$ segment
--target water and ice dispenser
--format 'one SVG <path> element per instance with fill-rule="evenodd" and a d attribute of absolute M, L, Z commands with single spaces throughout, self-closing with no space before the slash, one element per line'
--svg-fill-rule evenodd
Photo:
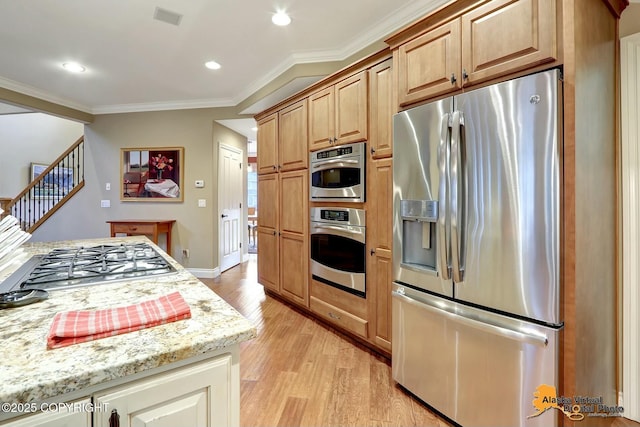
<path fill-rule="evenodd" d="M 438 202 L 433 200 L 401 200 L 400 205 L 400 212 L 402 223 L 402 263 L 407 266 L 420 268 L 421 269 L 436 270 L 437 241 L 436 237 L 436 222 L 438 218 Z"/>

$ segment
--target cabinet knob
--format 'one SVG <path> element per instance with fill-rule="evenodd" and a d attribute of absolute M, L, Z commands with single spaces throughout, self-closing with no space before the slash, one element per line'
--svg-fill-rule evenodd
<path fill-rule="evenodd" d="M 273 233 L 274 236 L 278 233 L 274 230 Z"/>
<path fill-rule="evenodd" d="M 109 418 L 109 427 L 120 427 L 119 420 L 119 415 L 116 409 L 113 409 Z"/>
<path fill-rule="evenodd" d="M 373 249 L 370 250 L 370 254 L 372 257 L 375 253 L 375 250 Z"/>
<path fill-rule="evenodd" d="M 467 71 L 466 73 L 466 69 L 463 69 L 462 76 L 464 81 L 468 80 L 468 76 L 469 78 Z"/>
<path fill-rule="evenodd" d="M 375 154 L 376 150 L 372 147 L 370 147 L 370 152 L 372 155 Z"/>
<path fill-rule="evenodd" d="M 451 76 L 450 81 L 452 85 L 454 85 L 456 81 L 456 78 L 454 73 L 452 73 Z"/>
<path fill-rule="evenodd" d="M 273 165 L 273 169 L 276 170 L 277 170 L 277 169 L 276 165 Z"/>

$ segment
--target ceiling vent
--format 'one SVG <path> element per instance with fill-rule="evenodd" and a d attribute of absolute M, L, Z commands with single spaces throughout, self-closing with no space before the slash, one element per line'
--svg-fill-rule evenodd
<path fill-rule="evenodd" d="M 183 15 L 158 7 L 156 7 L 154 14 L 154 19 L 170 24 L 177 26 L 180 24 Z"/>

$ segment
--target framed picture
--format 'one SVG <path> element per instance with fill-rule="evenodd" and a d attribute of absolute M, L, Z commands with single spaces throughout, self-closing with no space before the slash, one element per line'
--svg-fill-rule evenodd
<path fill-rule="evenodd" d="M 59 199 L 67 195 L 74 188 L 74 173 L 73 168 L 55 166 L 52 170 L 48 172 L 44 179 L 37 185 L 33 189 L 33 199 Z M 49 165 L 37 163 L 31 163 L 30 183 L 38 177 L 49 167 Z"/>
<path fill-rule="evenodd" d="M 121 148 L 121 201 L 182 202 L 184 198 L 183 183 L 184 163 L 184 147 L 156 147 L 152 148 L 145 147 L 141 148 Z"/>

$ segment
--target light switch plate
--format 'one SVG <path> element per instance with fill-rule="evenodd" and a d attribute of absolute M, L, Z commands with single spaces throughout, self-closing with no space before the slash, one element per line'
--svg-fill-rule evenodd
<path fill-rule="evenodd" d="M 196 180 L 195 183 L 195 187 L 198 188 L 203 188 L 204 186 L 204 180 Z"/>
<path fill-rule="evenodd" d="M 109 208 L 110 206 L 110 200 L 101 200 L 101 207 L 105 208 Z"/>
<path fill-rule="evenodd" d="M 199 199 L 198 202 L 198 207 L 206 207 L 206 199 Z"/>
<path fill-rule="evenodd" d="M 105 188 L 106 191 L 109 191 L 111 189 L 111 185 L 110 183 L 106 183 Z"/>

